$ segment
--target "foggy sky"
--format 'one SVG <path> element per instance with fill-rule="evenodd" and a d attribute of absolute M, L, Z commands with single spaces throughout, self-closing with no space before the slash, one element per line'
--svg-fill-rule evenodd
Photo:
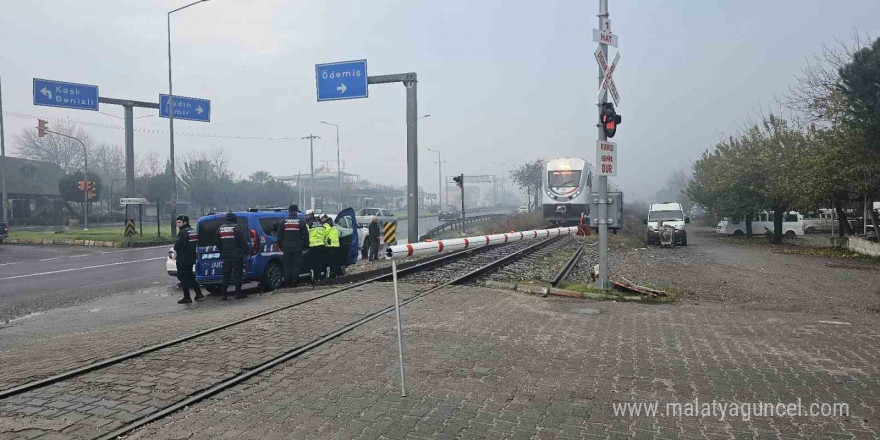
<path fill-rule="evenodd" d="M 401 84 L 371 85 L 368 99 L 316 103 L 314 64 L 367 58 L 370 75 L 417 72 L 419 113 L 433 116 L 419 121 L 420 185 L 433 193 L 437 184 L 436 155 L 426 148 L 442 150 L 445 174 L 501 174 L 496 162 L 511 160 L 518 164 L 540 157 L 577 156 L 595 162 L 597 72 L 591 30 L 597 23 L 598 0 L 535 1 L 411 1 L 211 0 L 172 15 L 174 94 L 212 99 L 211 123 L 178 121 L 175 125 L 178 158 L 193 150 L 225 149 L 237 174 L 244 176 L 261 168 L 279 176 L 308 171 L 308 143 L 299 139 L 312 133 L 324 138 L 316 144 L 316 160 L 336 158 L 334 130 L 317 122 L 322 119 L 341 125 L 341 152 L 347 171 L 381 183 L 404 184 L 406 177 L 405 91 Z M 686 165 L 724 134 L 735 130 L 749 113 L 774 105 L 774 96 L 785 92 L 812 53 L 824 42 L 849 39 L 855 28 L 876 38 L 880 33 L 880 1 L 856 0 L 834 3 L 809 0 L 720 1 L 698 0 L 609 0 L 612 29 L 619 36 L 621 56 L 615 75 L 622 99 L 618 111 L 624 117 L 614 141 L 619 143 L 619 177 L 611 179 L 627 193 L 627 199 L 644 198 L 661 188 L 671 170 Z M 32 106 L 31 90 L 33 77 L 100 85 L 101 96 L 153 101 L 167 91 L 166 12 L 189 1 L 154 0 L 0 1 L 0 67 L 5 111 L 106 124 L 119 128 L 86 128 L 98 140 L 123 145 L 122 120 L 95 112 Z M 134 134 L 137 154 L 155 150 L 168 157 L 168 121 L 155 116 L 135 120 L 136 127 L 161 132 Z M 37 122 L 6 114 L 7 154 L 14 150 L 14 136 Z M 185 134 L 287 138 L 272 140 L 209 139 Z M 102 104 L 100 111 L 122 117 L 121 107 Z M 156 115 L 156 110 L 138 109 L 134 116 Z"/>

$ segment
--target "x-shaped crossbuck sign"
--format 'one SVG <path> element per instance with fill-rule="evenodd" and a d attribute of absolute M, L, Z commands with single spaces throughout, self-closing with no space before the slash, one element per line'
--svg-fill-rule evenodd
<path fill-rule="evenodd" d="M 615 56 L 610 66 L 607 64 L 607 60 L 601 49 L 598 48 L 594 53 L 596 60 L 604 73 L 602 82 L 596 95 L 600 95 L 604 89 L 608 91 L 612 98 L 615 105 L 619 105 L 620 97 L 614 81 L 612 75 L 620 58 L 619 51 Z"/>

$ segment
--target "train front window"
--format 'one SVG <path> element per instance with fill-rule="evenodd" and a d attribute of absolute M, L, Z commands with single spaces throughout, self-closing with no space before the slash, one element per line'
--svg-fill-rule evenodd
<path fill-rule="evenodd" d="M 561 170 L 557 171 L 548 171 L 548 187 L 564 188 L 567 187 L 571 188 L 579 186 L 580 177 L 582 172 L 578 170 Z"/>

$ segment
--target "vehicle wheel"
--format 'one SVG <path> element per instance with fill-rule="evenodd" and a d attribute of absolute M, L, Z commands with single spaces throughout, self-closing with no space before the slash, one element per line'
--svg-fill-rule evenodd
<path fill-rule="evenodd" d="M 647 236 L 646 241 L 647 246 L 651 246 L 653 243 L 652 238 L 649 236 Z"/>
<path fill-rule="evenodd" d="M 263 291 L 268 292 L 274 291 L 282 286 L 284 279 L 283 269 L 277 261 L 273 261 L 268 264 L 265 270 L 262 281 L 260 285 Z"/>
<path fill-rule="evenodd" d="M 680 244 L 682 246 L 687 246 L 687 237 L 686 235 L 682 237 Z"/>
<path fill-rule="evenodd" d="M 815 233 L 815 229 L 812 227 L 808 227 L 805 231 L 806 234 L 811 234 Z"/>
<path fill-rule="evenodd" d="M 794 231 L 790 230 L 785 233 L 785 237 L 789 239 L 791 239 L 796 238 L 796 234 Z"/>
<path fill-rule="evenodd" d="M 221 293 L 221 286 L 218 284 L 210 284 L 212 285 L 208 285 L 204 286 L 206 290 L 212 294 L 216 295 L 220 293 Z"/>
<path fill-rule="evenodd" d="M 735 232 L 734 230 L 733 236 L 737 237 L 741 237 L 745 234 L 740 230 L 736 230 Z"/>

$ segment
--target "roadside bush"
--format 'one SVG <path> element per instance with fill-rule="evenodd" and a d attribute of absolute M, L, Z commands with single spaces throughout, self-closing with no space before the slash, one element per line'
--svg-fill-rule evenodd
<path fill-rule="evenodd" d="M 519 231 L 539 229 L 546 226 L 550 223 L 543 219 L 542 213 L 538 212 L 532 212 L 530 213 L 524 213 L 520 214 L 494 222 L 487 222 L 481 229 L 481 234 L 495 234 L 504 233 L 512 231 Z"/>

